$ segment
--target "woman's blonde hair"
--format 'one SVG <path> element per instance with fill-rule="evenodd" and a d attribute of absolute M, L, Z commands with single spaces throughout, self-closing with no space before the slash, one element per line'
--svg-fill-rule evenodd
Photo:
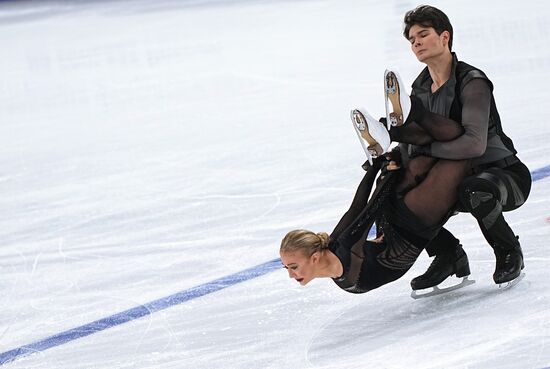
<path fill-rule="evenodd" d="M 311 231 L 301 229 L 299 230 L 293 230 L 286 234 L 281 243 L 280 252 L 293 252 L 300 251 L 309 256 L 313 255 L 316 251 L 322 251 L 328 249 L 329 243 L 329 235 L 324 232 L 315 233 Z"/>

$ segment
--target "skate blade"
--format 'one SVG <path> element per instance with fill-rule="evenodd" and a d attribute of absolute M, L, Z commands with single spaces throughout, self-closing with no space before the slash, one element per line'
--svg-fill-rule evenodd
<path fill-rule="evenodd" d="M 398 126 L 403 125 L 403 112 L 400 101 L 400 91 L 398 82 L 397 78 L 393 72 L 389 71 L 386 73 L 385 80 L 386 104 L 386 110 L 388 122 L 388 129 L 392 126 Z M 391 110 L 388 103 L 391 103 Z"/>
<path fill-rule="evenodd" d="M 475 283 L 475 280 L 470 280 L 467 275 L 466 277 L 463 277 L 462 281 L 458 284 L 451 286 L 443 288 L 439 288 L 438 286 L 433 287 L 430 291 L 423 293 L 418 291 L 426 291 L 424 290 L 413 290 L 411 293 L 411 297 L 414 299 L 419 299 L 433 296 L 441 294 L 460 289 Z"/>
<path fill-rule="evenodd" d="M 511 281 L 500 284 L 499 285 L 499 289 L 503 291 L 511 288 L 518 284 L 525 276 L 525 272 L 521 272 L 519 276 L 512 280 Z"/>
<path fill-rule="evenodd" d="M 366 121 L 360 111 L 355 109 L 351 111 L 350 116 L 355 130 L 369 162 L 372 166 L 372 159 L 378 157 L 383 150 L 376 140 L 369 134 Z"/>

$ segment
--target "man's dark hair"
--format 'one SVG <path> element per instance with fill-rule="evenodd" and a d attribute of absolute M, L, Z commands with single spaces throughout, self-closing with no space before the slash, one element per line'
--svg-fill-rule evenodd
<path fill-rule="evenodd" d="M 421 5 L 407 12 L 404 17 L 404 23 L 405 27 L 403 32 L 404 38 L 409 39 L 409 33 L 411 26 L 418 25 L 425 27 L 433 27 L 439 36 L 443 31 L 448 31 L 450 35 L 448 45 L 450 51 L 452 51 L 453 32 L 453 28 L 447 15 L 440 10 L 432 6 L 426 5 Z"/>

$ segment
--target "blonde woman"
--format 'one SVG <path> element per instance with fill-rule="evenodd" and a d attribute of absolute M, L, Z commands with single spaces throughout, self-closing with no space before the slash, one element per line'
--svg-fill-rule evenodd
<path fill-rule="evenodd" d="M 401 141 L 414 144 L 450 140 L 462 135 L 464 131 L 461 125 L 455 121 L 425 111 L 417 101 L 403 93 L 402 82 L 396 78 L 394 82 L 400 95 L 403 119 L 398 125 L 391 128 L 389 133 L 380 122 L 373 119 L 366 111 L 359 109 L 352 111 L 352 119 L 374 155 L 378 156 L 368 168 L 364 177 L 358 187 L 351 205 L 330 235 L 303 230 L 295 230 L 288 233 L 281 242 L 280 257 L 291 278 L 304 286 L 316 278 L 332 278 L 340 288 L 353 293 L 361 293 L 374 289 L 399 278 L 407 272 L 429 241 L 435 237 L 454 210 L 457 199 L 457 187 L 469 171 L 469 161 L 439 159 L 421 154 L 408 160 L 406 167 L 401 168 L 400 155 L 395 151 L 385 156 L 390 141 L 388 137 L 401 137 Z M 377 239 L 367 240 L 370 228 L 375 221 L 377 226 Z M 379 172 L 382 173 L 376 189 L 368 199 Z M 457 276 L 466 276 L 471 272 L 464 268 Z"/>

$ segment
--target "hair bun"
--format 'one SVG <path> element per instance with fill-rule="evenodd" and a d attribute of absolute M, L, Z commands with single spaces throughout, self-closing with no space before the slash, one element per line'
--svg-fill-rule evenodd
<path fill-rule="evenodd" d="M 320 248 L 323 249 L 328 248 L 330 236 L 325 232 L 318 232 L 317 235 L 320 241 Z"/>

